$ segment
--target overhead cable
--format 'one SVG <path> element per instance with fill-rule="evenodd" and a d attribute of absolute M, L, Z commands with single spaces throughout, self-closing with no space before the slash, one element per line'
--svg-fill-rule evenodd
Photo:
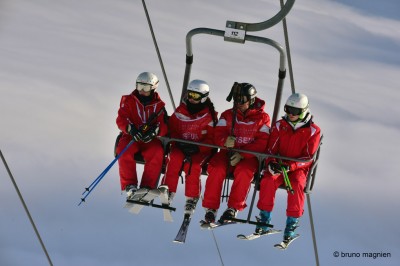
<path fill-rule="evenodd" d="M 46 256 L 50 266 L 53 266 L 53 264 L 45 246 L 35 224 L 26 204 L 19 189 L 13 176 L 1 151 L 0 149 L 0 155 L 11 180 L 15 188 L 18 195 L 27 215 L 34 230 L 43 250 Z"/>
<path fill-rule="evenodd" d="M 157 42 L 153 29 L 151 22 L 150 17 L 148 13 L 146 5 L 145 0 L 142 0 L 143 5 L 146 16 L 150 30 L 155 48 L 158 56 L 159 61 L 162 71 L 166 84 L 167 88 L 171 101 L 174 111 L 176 108 L 171 90 L 169 84 L 165 70 L 163 62 L 161 56 L 158 46 Z"/>

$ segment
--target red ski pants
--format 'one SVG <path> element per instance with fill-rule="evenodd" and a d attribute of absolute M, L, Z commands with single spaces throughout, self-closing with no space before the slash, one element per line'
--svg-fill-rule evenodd
<path fill-rule="evenodd" d="M 201 189 L 201 176 L 202 166 L 205 160 L 210 156 L 210 152 L 206 153 L 196 153 L 191 156 L 191 164 L 187 161 L 184 162 L 185 156 L 181 150 L 175 146 L 173 146 L 170 151 L 169 156 L 169 161 L 166 168 L 166 172 L 162 184 L 168 185 L 170 192 L 176 192 L 179 180 L 180 171 L 183 170 L 185 173 L 185 196 L 190 197 L 200 197 Z"/>
<path fill-rule="evenodd" d="M 222 150 L 215 155 L 211 160 L 208 166 L 208 171 L 209 175 L 206 182 L 204 196 L 202 203 L 203 207 L 217 210 L 220 206 L 220 199 L 222 191 L 223 183 L 227 175 L 227 168 L 234 172 L 233 173 L 234 178 L 231 189 L 228 202 L 228 207 L 234 208 L 240 211 L 246 207 L 246 198 L 255 173 L 258 167 L 258 160 L 254 157 L 242 159 L 235 167 L 229 166 L 228 168 L 228 151 Z"/>
<path fill-rule="evenodd" d="M 306 178 L 308 171 L 304 169 L 299 169 L 288 173 L 288 174 L 291 185 L 294 191 L 294 195 L 288 192 L 287 200 L 287 204 L 286 215 L 297 218 L 302 216 L 304 211 L 304 189 L 306 182 Z M 260 210 L 264 210 L 270 212 L 273 210 L 275 198 L 276 191 L 284 182 L 282 174 L 273 176 L 267 170 L 260 183 L 259 200 L 257 206 Z"/>
<path fill-rule="evenodd" d="M 134 158 L 134 154 L 139 151 L 142 155 L 145 162 L 142 178 L 140 183 L 140 187 L 148 187 L 152 189 L 157 186 L 157 182 L 161 172 L 164 155 L 164 151 L 160 140 L 154 139 L 148 143 L 136 142 L 131 145 L 118 160 L 119 166 L 120 181 L 121 185 L 121 190 L 125 190 L 126 185 L 138 185 L 138 181 L 136 169 L 136 162 Z M 116 151 L 118 155 L 121 152 L 131 140 L 130 136 L 124 135 L 119 142 Z"/>

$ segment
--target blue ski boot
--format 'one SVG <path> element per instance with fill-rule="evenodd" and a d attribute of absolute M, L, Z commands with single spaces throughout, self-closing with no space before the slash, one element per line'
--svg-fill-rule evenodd
<path fill-rule="evenodd" d="M 299 218 L 292 217 L 288 216 L 286 222 L 286 227 L 284 231 L 284 240 L 290 240 L 294 238 L 295 236 L 295 230 L 298 226 Z"/>
<path fill-rule="evenodd" d="M 292 242 L 300 236 L 294 232 L 295 230 L 298 226 L 299 218 L 292 217 L 288 216 L 287 219 L 286 223 L 286 227 L 284 231 L 284 235 L 283 240 L 280 244 L 276 244 L 273 246 L 279 249 L 282 250 L 286 250 L 291 243 Z"/>
<path fill-rule="evenodd" d="M 260 214 L 260 217 L 256 217 L 258 223 L 259 222 L 270 224 L 271 218 L 271 212 L 266 211 L 262 210 L 261 209 L 259 216 Z M 255 231 L 256 234 L 261 234 L 259 235 L 265 234 L 271 229 L 267 226 L 263 225 L 257 225 Z"/>

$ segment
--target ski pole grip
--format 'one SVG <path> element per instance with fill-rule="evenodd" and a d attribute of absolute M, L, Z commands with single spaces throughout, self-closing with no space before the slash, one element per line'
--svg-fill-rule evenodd
<path fill-rule="evenodd" d="M 228 96 L 226 99 L 229 103 L 238 93 L 239 91 L 240 93 L 241 84 L 237 82 L 234 82 L 234 83 Z"/>

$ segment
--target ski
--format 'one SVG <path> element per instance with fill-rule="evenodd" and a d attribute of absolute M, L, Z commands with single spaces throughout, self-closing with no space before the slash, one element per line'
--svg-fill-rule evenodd
<path fill-rule="evenodd" d="M 138 189 L 134 194 L 132 199 L 128 199 L 127 197 L 126 203 L 124 207 L 125 208 L 131 209 L 135 204 L 133 203 L 139 201 L 147 194 L 148 190 L 149 189 L 142 188 L 140 189 Z"/>
<path fill-rule="evenodd" d="M 185 243 L 185 241 L 189 226 L 191 219 L 191 215 L 187 214 L 185 214 L 182 224 L 173 242 L 178 243 Z"/>
<path fill-rule="evenodd" d="M 232 224 L 236 224 L 237 222 L 229 220 L 225 221 L 221 223 L 221 221 L 214 222 L 208 223 L 206 221 L 202 220 L 200 222 L 200 227 L 203 229 L 207 229 L 211 230 L 216 228 L 219 227 Z"/>
<path fill-rule="evenodd" d="M 144 206 L 149 206 L 151 202 L 152 201 L 159 196 L 160 196 L 160 191 L 157 189 L 148 190 L 147 193 L 143 190 L 139 189 L 135 194 L 132 200 L 127 200 L 128 203 L 133 204 L 133 206 L 128 206 L 130 212 L 134 214 L 139 214 L 141 210 L 142 210 Z"/>
<path fill-rule="evenodd" d="M 138 190 L 134 193 L 134 194 L 132 199 L 127 199 L 124 208 L 129 208 L 129 209 L 133 207 L 134 205 L 134 203 L 132 202 L 139 201 L 145 196 L 148 191 L 148 189 L 142 188 Z"/>
<path fill-rule="evenodd" d="M 279 248 L 277 249 L 283 250 L 287 249 L 290 244 L 301 235 L 297 234 L 295 235 L 294 236 L 290 238 L 285 240 L 285 239 L 280 243 L 279 244 L 275 244 L 274 247 Z"/>
<path fill-rule="evenodd" d="M 260 234 L 261 233 L 255 233 L 245 236 L 247 235 L 241 234 L 237 235 L 237 238 L 243 240 L 253 240 L 263 236 L 274 234 L 276 234 L 282 232 L 282 230 L 270 229 L 269 230 L 265 232 Z"/>
<path fill-rule="evenodd" d="M 169 197 L 168 188 L 165 186 L 160 186 L 159 188 L 161 205 L 163 209 L 163 211 L 164 221 L 173 222 L 173 219 L 170 208 L 169 207 Z"/>

